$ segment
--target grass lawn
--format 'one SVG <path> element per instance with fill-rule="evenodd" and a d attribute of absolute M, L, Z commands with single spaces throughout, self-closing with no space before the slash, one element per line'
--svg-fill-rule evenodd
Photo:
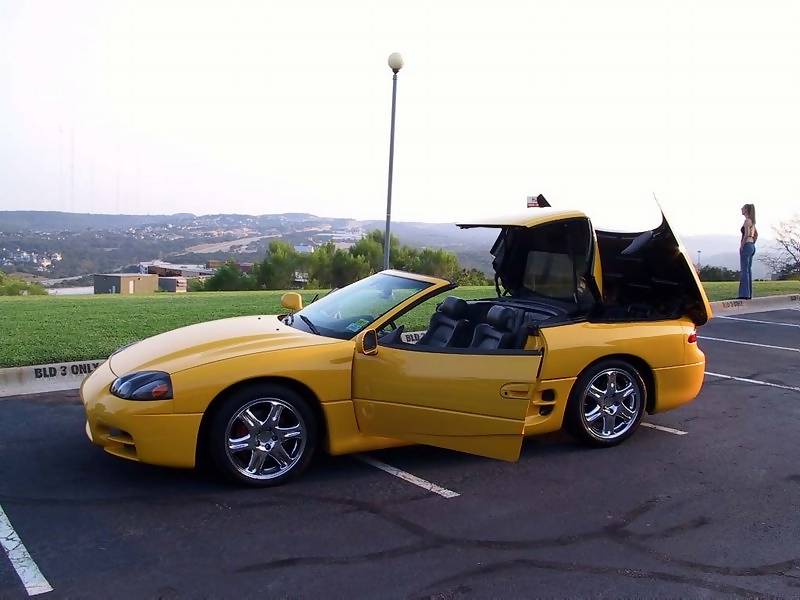
<path fill-rule="evenodd" d="M 253 314 L 274 314 L 281 312 L 279 291 L 217 292 L 176 294 L 160 293 L 148 296 L 123 296 L 115 295 L 0 297 L 0 367 L 8 367 L 66 361 L 103 358 L 121 345 L 188 324 L 234 316 Z M 770 282 L 754 283 L 755 296 L 800 293 L 800 281 Z M 424 329 L 428 317 L 434 309 L 435 300 L 418 307 L 403 319 L 408 330 Z M 705 284 L 710 301 L 735 297 L 738 287 L 737 282 L 715 282 Z M 454 294 L 469 299 L 494 296 L 492 287 L 465 287 L 456 289 Z M 318 292 L 308 290 L 301 292 L 307 303 Z"/>

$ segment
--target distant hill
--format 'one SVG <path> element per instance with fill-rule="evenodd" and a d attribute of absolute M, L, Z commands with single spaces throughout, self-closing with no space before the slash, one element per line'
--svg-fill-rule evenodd
<path fill-rule="evenodd" d="M 683 236 L 682 240 L 694 263 L 698 260 L 697 250 L 701 250 L 700 263 L 706 265 L 724 267 L 734 270 L 740 270 L 739 252 L 739 235 L 701 235 L 699 236 Z M 759 242 L 756 258 L 753 262 L 753 277 L 768 279 L 770 276 L 769 269 L 758 260 L 758 256 L 768 248 L 768 242 Z"/>
<path fill-rule="evenodd" d="M 54 211 L 0 211 L 0 231 L 10 232 L 29 231 L 77 231 L 89 229 L 118 230 L 138 226 L 160 224 L 179 221 L 187 221 L 193 219 L 194 215 L 186 213 L 170 215 L 123 215 L 74 213 Z"/>
<path fill-rule="evenodd" d="M 364 231 L 384 228 L 384 221 L 321 217 L 307 213 L 285 213 L 260 215 L 228 214 L 196 215 L 189 213 L 166 215 L 121 215 L 74 213 L 51 211 L 0 211 L 0 237 L 5 231 L 7 241 L 32 251 L 68 251 L 64 261 L 56 272 L 58 276 L 79 275 L 95 270 L 106 270 L 157 258 L 175 258 L 183 261 L 204 262 L 210 258 L 225 258 L 229 253 L 194 254 L 194 247 L 230 240 L 264 238 L 247 245 L 239 259 L 252 260 L 264 253 L 271 238 L 280 237 L 293 244 L 307 243 L 314 231 L 357 229 Z M 451 223 L 431 223 L 394 221 L 391 232 L 400 238 L 402 243 L 418 247 L 444 248 L 457 254 L 463 266 L 491 273 L 491 257 L 488 252 L 498 232 L 492 229 L 473 229 L 461 230 Z M 682 237 L 693 261 L 697 261 L 697 251 L 701 250 L 700 260 L 702 264 L 739 269 L 738 235 L 702 235 Z M 753 266 L 755 278 L 768 278 L 768 270 L 756 259 Z M 63 231 L 70 232 L 70 240 L 55 240 L 51 237 Z M 761 253 L 766 245 L 760 244 Z M 236 233 L 244 231 L 257 233 Z"/>

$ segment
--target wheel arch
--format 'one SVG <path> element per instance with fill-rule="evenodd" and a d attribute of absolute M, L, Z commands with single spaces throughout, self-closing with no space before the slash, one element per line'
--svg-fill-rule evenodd
<path fill-rule="evenodd" d="M 640 374 L 645 384 L 647 401 L 645 407 L 646 413 L 652 413 L 655 407 L 656 386 L 654 372 L 651 366 L 643 358 L 629 354 L 619 353 L 600 357 L 585 366 L 578 375 L 578 378 L 589 369 L 599 363 L 608 360 L 620 360 L 630 363 Z"/>
<path fill-rule="evenodd" d="M 318 421 L 319 428 L 318 433 L 318 439 L 323 440 L 327 435 L 327 423 L 318 397 L 310 387 L 295 379 L 279 376 L 260 376 L 242 380 L 230 385 L 215 396 L 204 411 L 199 428 L 195 452 L 195 461 L 197 466 L 206 463 L 206 456 L 205 441 L 207 437 L 207 431 L 213 415 L 224 403 L 226 398 L 234 392 L 246 387 L 262 384 L 272 384 L 281 385 L 290 389 L 307 399 Z"/>

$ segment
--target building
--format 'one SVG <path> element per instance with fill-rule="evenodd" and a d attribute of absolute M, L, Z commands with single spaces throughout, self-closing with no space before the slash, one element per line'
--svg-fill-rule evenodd
<path fill-rule="evenodd" d="M 175 264 L 157 260 L 152 261 L 139 263 L 139 268 L 142 273 L 155 274 L 164 277 L 202 277 L 212 275 L 215 268 L 209 268 L 203 265 L 183 264 Z"/>
<path fill-rule="evenodd" d="M 159 290 L 164 292 L 183 293 L 187 292 L 187 279 L 184 277 L 159 277 L 158 282 Z"/>
<path fill-rule="evenodd" d="M 158 286 L 158 276 L 153 274 L 127 273 L 117 273 L 113 274 L 94 274 L 94 294 L 146 294 L 155 293 Z"/>
<path fill-rule="evenodd" d="M 230 263 L 234 265 L 243 273 L 251 273 L 255 264 L 251 262 L 242 262 L 227 260 L 212 259 L 206 262 L 207 269 L 213 274 L 214 271 Z"/>

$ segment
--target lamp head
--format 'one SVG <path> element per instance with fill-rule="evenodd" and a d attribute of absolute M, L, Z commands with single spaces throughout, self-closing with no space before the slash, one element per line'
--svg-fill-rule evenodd
<path fill-rule="evenodd" d="M 388 64 L 394 73 L 396 73 L 402 68 L 404 64 L 403 59 L 400 53 L 394 52 L 388 58 Z"/>

